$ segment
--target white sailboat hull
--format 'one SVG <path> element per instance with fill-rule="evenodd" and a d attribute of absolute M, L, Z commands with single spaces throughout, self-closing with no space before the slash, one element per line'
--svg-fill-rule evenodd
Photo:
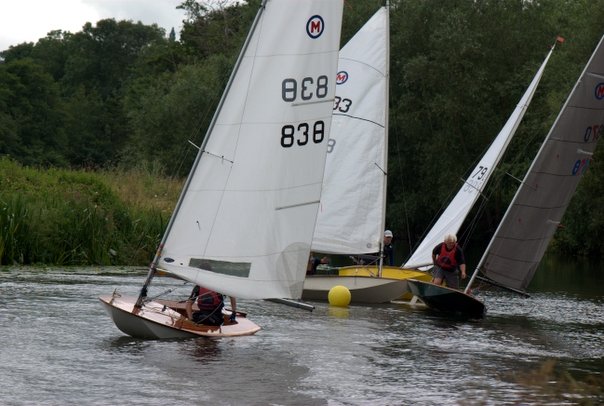
<path fill-rule="evenodd" d="M 304 288 L 302 296 L 302 300 L 312 300 L 327 301 L 329 292 L 334 286 L 340 285 L 348 288 L 351 294 L 351 303 L 386 303 L 399 298 L 408 290 L 407 283 L 405 280 L 401 280 L 381 278 L 375 278 L 360 276 L 339 276 L 317 275 L 307 277 L 304 283 Z"/>
<path fill-rule="evenodd" d="M 151 339 L 170 339 L 204 337 L 227 337 L 251 335 L 260 330 L 259 326 L 239 314 L 236 323 L 219 326 L 208 326 L 195 324 L 187 319 L 179 311 L 184 311 L 184 304 L 180 307 L 171 307 L 167 304 L 153 301 L 145 303 L 141 310 L 133 314 L 136 297 L 121 296 L 115 294 L 111 296 L 101 296 L 100 299 L 105 309 L 119 329 L 126 334 L 136 338 Z"/>
<path fill-rule="evenodd" d="M 395 300 L 408 300 L 413 297 L 407 283 L 407 279 L 416 279 L 430 281 L 432 277 L 429 273 L 421 271 L 388 266 L 383 267 L 382 276 L 378 277 L 378 266 L 349 266 L 340 268 L 337 275 L 309 275 L 305 280 L 302 298 L 306 300 L 327 300 L 330 289 L 337 285 L 347 286 L 351 293 L 351 303 L 385 303 Z"/>

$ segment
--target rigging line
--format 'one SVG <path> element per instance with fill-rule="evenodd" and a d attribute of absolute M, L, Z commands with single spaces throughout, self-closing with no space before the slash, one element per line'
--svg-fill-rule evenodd
<path fill-rule="evenodd" d="M 180 286 L 179 287 L 171 288 L 164 291 L 152 297 L 146 297 L 144 301 L 145 303 L 151 301 L 153 301 L 158 298 L 165 295 L 170 293 L 179 288 Z M 189 282 L 185 281 L 182 286 L 184 286 Z"/>
<path fill-rule="evenodd" d="M 530 185 L 522 180 L 516 177 L 508 172 L 504 173 L 509 176 L 515 180 L 521 185 L 525 185 L 530 188 L 534 190 L 537 190 L 537 188 L 531 185 Z"/>
<path fill-rule="evenodd" d="M 409 252 L 412 252 L 412 248 L 410 224 L 409 220 L 406 196 L 404 179 L 403 172 L 403 165 L 402 165 L 400 149 L 399 138 L 398 136 L 394 137 L 396 144 L 397 158 L 400 177 L 400 181 L 402 193 L 403 212 L 404 214 L 407 234 L 407 238 L 409 246 Z M 393 137 L 390 136 L 391 140 Z"/>
<path fill-rule="evenodd" d="M 440 216 L 446 209 L 457 193 L 457 189 L 451 189 L 447 196 L 443 200 L 439 208 L 435 213 L 428 225 L 424 230 L 418 241 L 412 248 L 410 252 L 410 256 L 416 250 L 423 241 L 428 234 L 436 223 Z M 480 155 L 479 155 L 473 160 L 468 168 L 465 173 L 467 173 L 467 177 L 469 178 L 473 170 L 480 161 L 481 158 L 490 147 L 491 143 L 488 143 L 483 149 Z M 463 177 L 459 177 L 462 182 L 462 185 L 467 182 Z M 459 230 L 455 233 L 459 235 Z M 461 248 L 465 248 L 463 243 Z M 471 186 L 475 188 L 474 186 L 470 185 Z M 465 233 L 461 234 L 464 235 Z"/>

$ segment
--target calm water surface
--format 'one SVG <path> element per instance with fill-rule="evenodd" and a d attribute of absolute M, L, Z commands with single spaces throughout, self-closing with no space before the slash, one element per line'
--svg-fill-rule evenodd
<path fill-rule="evenodd" d="M 323 405 L 530 405 L 603 404 L 604 371 L 604 266 L 544 261 L 545 270 L 540 270 L 530 289 L 533 296 L 525 298 L 503 292 L 484 290 L 477 292 L 487 303 L 488 317 L 480 321 L 451 320 L 404 304 L 334 308 L 319 302 L 311 313 L 268 302 L 240 300 L 239 307 L 264 329 L 252 337 L 214 340 L 200 339 L 165 341 L 138 340 L 122 335 L 105 313 L 97 297 L 117 289 L 124 294 L 137 294 L 147 271 L 128 268 L 10 268 L 0 271 L 0 335 L 1 345 L 0 404 L 5 405 Z M 157 278 L 150 296 L 174 287 L 169 297 L 185 298 L 192 287 L 169 278 Z"/>

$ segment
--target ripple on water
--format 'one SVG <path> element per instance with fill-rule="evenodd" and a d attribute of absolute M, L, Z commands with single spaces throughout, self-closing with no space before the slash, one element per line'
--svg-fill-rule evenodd
<path fill-rule="evenodd" d="M 536 404 L 554 404 L 552 396 L 537 387 L 524 384 L 521 378 L 535 371 L 548 359 L 555 359 L 568 369 L 581 367 L 584 375 L 601 373 L 604 356 L 601 305 L 595 300 L 579 300 L 569 295 L 540 293 L 527 300 L 506 294 L 483 292 L 490 312 L 482 321 L 456 321 L 403 305 L 352 306 L 346 309 L 333 308 L 324 303 L 315 303 L 316 310 L 310 313 L 269 302 L 240 300 L 238 305 L 264 329 L 252 337 L 218 340 L 151 341 L 128 338 L 116 329 L 99 303 L 97 296 L 111 293 L 116 287 L 123 294 L 137 294 L 145 272 L 121 274 L 120 270 L 72 269 L 55 271 L 0 273 L 0 326 L 2 333 L 1 363 L 6 373 L 0 375 L 1 403 L 20 405 L 32 404 L 73 405 L 141 404 L 150 405 L 190 405 L 191 401 L 224 405 L 352 405 L 519 404 L 528 399 L 541 399 Z M 187 297 L 191 287 L 169 278 L 157 278 L 150 296 L 174 287 L 173 298 Z M 23 399 L 24 392 L 32 401 Z"/>

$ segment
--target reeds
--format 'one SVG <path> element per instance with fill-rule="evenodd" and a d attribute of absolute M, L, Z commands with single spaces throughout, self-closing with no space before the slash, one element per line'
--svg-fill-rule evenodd
<path fill-rule="evenodd" d="M 23 167 L 8 159 L 0 159 L 0 264 L 103 265 L 146 265 L 152 257 L 169 218 L 180 189 L 180 182 L 160 177 L 142 170 L 99 172 L 61 170 L 57 169 L 41 170 Z"/>

